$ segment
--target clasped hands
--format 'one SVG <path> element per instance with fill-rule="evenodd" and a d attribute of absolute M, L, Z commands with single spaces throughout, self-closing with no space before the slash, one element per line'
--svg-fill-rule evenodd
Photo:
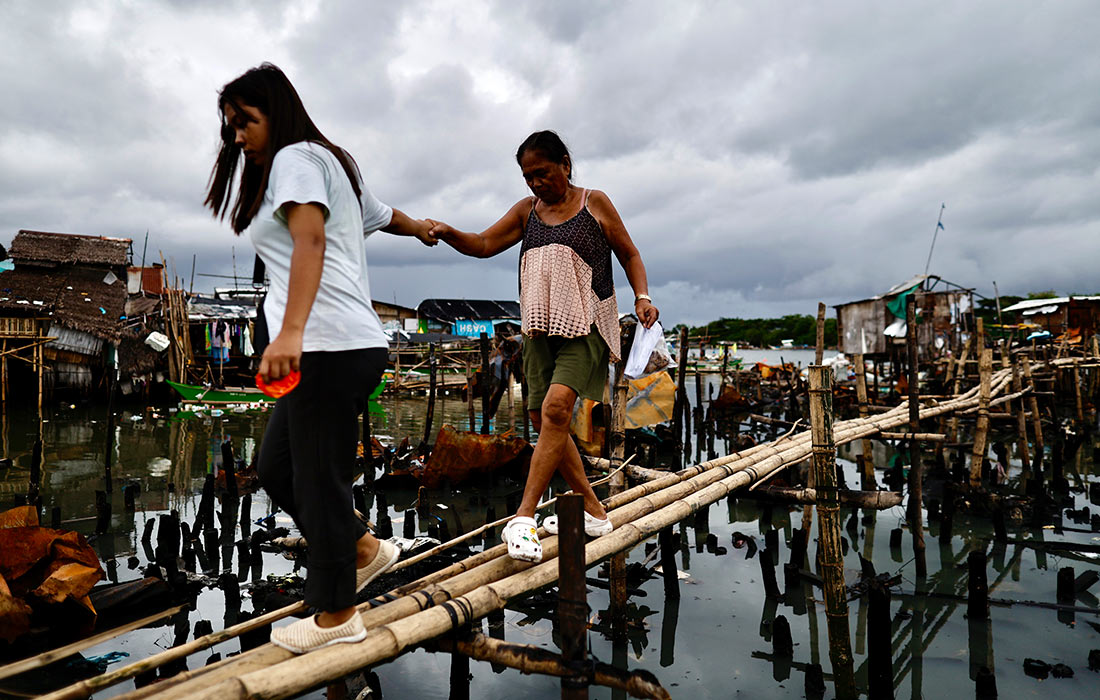
<path fill-rule="evenodd" d="M 414 236 L 426 246 L 431 247 L 437 245 L 442 239 L 442 235 L 453 230 L 451 226 L 440 221 L 431 219 L 416 220 L 417 228 Z"/>

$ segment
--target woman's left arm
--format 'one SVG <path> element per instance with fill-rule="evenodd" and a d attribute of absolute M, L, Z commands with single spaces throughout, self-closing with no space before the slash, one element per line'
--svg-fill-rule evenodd
<path fill-rule="evenodd" d="M 640 254 L 633 242 L 620 216 L 608 197 L 600 190 L 593 190 L 589 193 L 588 204 L 590 210 L 600 224 L 607 239 L 626 274 L 635 296 L 635 313 L 642 324 L 648 329 L 659 318 L 659 311 L 648 297 L 648 286 L 646 270 Z"/>
<path fill-rule="evenodd" d="M 426 221 L 413 219 L 399 209 L 393 208 L 391 222 L 380 230 L 391 234 L 416 237 L 427 246 L 435 246 L 439 241 L 429 233 L 433 225 Z"/>

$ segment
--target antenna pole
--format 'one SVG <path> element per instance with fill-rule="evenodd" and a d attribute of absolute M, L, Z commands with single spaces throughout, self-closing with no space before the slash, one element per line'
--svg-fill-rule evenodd
<path fill-rule="evenodd" d="M 945 208 L 945 204 L 941 202 L 941 208 L 934 232 L 932 241 L 924 273 L 927 276 L 930 267 L 930 263 L 939 229 L 943 228 L 942 223 L 942 214 Z"/>

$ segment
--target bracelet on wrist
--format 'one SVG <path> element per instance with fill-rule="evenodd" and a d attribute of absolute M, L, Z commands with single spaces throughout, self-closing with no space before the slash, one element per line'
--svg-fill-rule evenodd
<path fill-rule="evenodd" d="M 635 298 L 635 303 L 643 300 L 647 301 L 652 302 L 652 298 L 647 294 L 637 294 Z"/>

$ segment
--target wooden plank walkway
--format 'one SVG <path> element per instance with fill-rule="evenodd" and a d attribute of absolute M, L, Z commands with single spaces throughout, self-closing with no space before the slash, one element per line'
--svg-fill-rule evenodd
<path fill-rule="evenodd" d="M 505 545 L 498 545 L 364 603 L 358 607 L 369 636 L 358 644 L 342 644 L 297 657 L 271 643 L 117 697 L 130 698 L 287 698 L 384 661 L 505 607 L 509 601 L 557 583 L 559 538 L 543 534 L 544 560 L 539 564 L 523 563 L 507 558 Z M 635 546 L 696 511 L 738 490 L 750 488 L 789 466 L 810 458 L 812 450 L 810 431 L 806 430 L 649 481 L 614 495 L 605 502 L 616 530 L 585 545 L 585 562 L 589 567 Z M 227 640 L 246 631 L 305 610 L 301 602 L 205 637 L 44 696 L 49 700 L 81 698 Z M 833 427 L 836 445 L 871 437 L 909 423 L 907 402 L 877 415 L 836 422 Z M 979 406 L 978 387 L 945 401 L 931 401 L 920 409 L 921 420 L 955 413 Z M 1011 371 L 1006 369 L 992 374 L 989 396 L 997 396 L 1011 386 Z"/>

